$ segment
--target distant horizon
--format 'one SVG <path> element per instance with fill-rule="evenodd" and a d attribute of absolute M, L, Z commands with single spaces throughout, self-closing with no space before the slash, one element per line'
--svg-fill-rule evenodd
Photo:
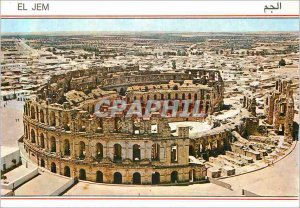
<path fill-rule="evenodd" d="M 208 34 L 252 34 L 256 35 L 263 34 L 280 34 L 293 33 L 298 34 L 298 31 L 266 31 L 250 32 L 244 31 L 246 32 L 197 32 L 177 31 L 50 31 L 48 32 L 6 32 L 2 33 L 2 36 L 26 35 L 66 35 L 64 36 L 73 35 L 79 35 L 77 36 L 84 35 L 93 35 L 93 33 L 114 34 L 132 34 L 136 33 L 143 34 L 141 33 L 158 34 Z"/>
<path fill-rule="evenodd" d="M 70 33 L 74 32 L 79 33 L 91 33 L 100 32 L 107 33 L 111 32 L 128 33 L 136 32 L 169 33 L 263 33 L 279 33 L 286 32 L 290 33 L 299 31 L 299 19 L 2 19 L 1 21 L 2 35 L 18 34 L 51 33 Z"/>

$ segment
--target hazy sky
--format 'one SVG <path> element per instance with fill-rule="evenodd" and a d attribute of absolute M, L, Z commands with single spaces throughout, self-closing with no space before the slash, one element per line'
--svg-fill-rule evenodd
<path fill-rule="evenodd" d="M 1 24 L 2 32 L 36 32 L 71 31 L 165 31 L 206 32 L 245 32 L 268 31 L 299 31 L 299 19 L 2 19 Z"/>

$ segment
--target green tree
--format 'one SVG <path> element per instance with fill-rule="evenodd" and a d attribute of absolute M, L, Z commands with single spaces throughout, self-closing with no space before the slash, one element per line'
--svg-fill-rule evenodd
<path fill-rule="evenodd" d="M 17 162 L 16 159 L 12 159 L 12 162 L 14 165 L 15 166 Z"/>
<path fill-rule="evenodd" d="M 282 58 L 279 62 L 279 66 L 285 66 L 286 65 L 286 61 L 283 59 Z"/>
<path fill-rule="evenodd" d="M 174 60 L 172 60 L 172 69 L 176 69 L 176 61 Z"/>

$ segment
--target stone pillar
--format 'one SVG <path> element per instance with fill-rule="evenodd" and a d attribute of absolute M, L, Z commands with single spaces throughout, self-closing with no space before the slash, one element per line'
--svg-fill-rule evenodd
<path fill-rule="evenodd" d="M 75 141 L 73 138 L 72 143 L 72 147 L 73 151 L 72 152 L 72 156 L 73 158 L 77 157 L 76 148 Z"/>
<path fill-rule="evenodd" d="M 128 141 L 125 141 L 125 158 L 129 158 L 129 152 Z"/>

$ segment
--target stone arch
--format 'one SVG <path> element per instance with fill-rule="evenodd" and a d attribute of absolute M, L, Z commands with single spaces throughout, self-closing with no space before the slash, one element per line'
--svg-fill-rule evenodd
<path fill-rule="evenodd" d="M 178 93 L 175 93 L 175 99 L 178 100 Z"/>
<path fill-rule="evenodd" d="M 31 109 L 30 113 L 31 115 L 31 119 L 35 119 L 36 117 L 36 112 L 34 106 L 31 106 L 30 110 Z"/>
<path fill-rule="evenodd" d="M 45 123 L 44 113 L 43 109 L 40 109 L 40 113 L 39 111 L 40 117 L 40 121 L 41 123 Z"/>
<path fill-rule="evenodd" d="M 177 144 L 173 144 L 171 147 L 171 162 L 173 163 L 178 161 L 178 145 Z"/>
<path fill-rule="evenodd" d="M 197 96 L 198 97 L 196 93 L 194 95 L 194 100 L 197 100 Z"/>
<path fill-rule="evenodd" d="M 103 173 L 101 171 L 97 171 L 96 174 L 96 182 L 99 183 L 103 183 Z"/>
<path fill-rule="evenodd" d="M 208 113 L 209 109 L 209 105 L 210 105 L 208 101 L 206 102 L 205 113 Z"/>
<path fill-rule="evenodd" d="M 41 159 L 40 164 L 41 167 L 45 168 L 45 163 L 44 159 Z"/>
<path fill-rule="evenodd" d="M 56 120 L 55 113 L 56 112 L 52 111 L 50 113 L 50 125 L 52 126 L 56 126 Z"/>
<path fill-rule="evenodd" d="M 79 144 L 79 157 L 80 159 L 84 159 L 86 155 L 85 147 L 86 149 L 85 144 L 83 141 L 80 141 Z"/>
<path fill-rule="evenodd" d="M 54 136 L 53 135 L 50 139 L 50 151 L 52 152 L 56 152 L 56 140 Z"/>
<path fill-rule="evenodd" d="M 70 156 L 71 152 L 70 143 L 68 139 L 65 139 L 64 142 L 64 155 L 66 156 Z"/>
<path fill-rule="evenodd" d="M 96 146 L 96 154 L 95 155 L 96 159 L 102 159 L 103 157 L 103 145 L 101 143 L 97 143 Z"/>
<path fill-rule="evenodd" d="M 158 184 L 160 184 L 160 173 L 158 172 L 153 172 L 152 175 L 152 183 L 153 185 Z"/>
<path fill-rule="evenodd" d="M 133 161 L 140 161 L 141 157 L 141 150 L 140 145 L 136 144 L 134 144 L 133 147 Z"/>
<path fill-rule="evenodd" d="M 195 170 L 193 169 L 189 171 L 189 180 L 190 182 L 194 182 L 195 180 Z"/>
<path fill-rule="evenodd" d="M 194 156 L 195 157 L 196 156 L 195 152 L 195 148 L 194 145 L 190 144 L 192 145 L 189 145 L 189 156 Z"/>
<path fill-rule="evenodd" d="M 139 172 L 135 172 L 134 174 L 133 172 L 132 182 L 133 184 L 140 185 L 141 183 L 141 174 Z"/>
<path fill-rule="evenodd" d="M 79 172 L 79 179 L 82 180 L 86 180 L 86 173 L 85 169 L 80 169 Z"/>
<path fill-rule="evenodd" d="M 40 144 L 41 148 L 45 148 L 45 137 L 43 133 L 41 133 L 40 136 Z"/>
<path fill-rule="evenodd" d="M 171 174 L 171 183 L 177 183 L 178 181 L 178 172 L 177 171 L 173 171 Z"/>
<path fill-rule="evenodd" d="M 121 145 L 117 143 L 118 144 L 114 144 L 114 161 L 118 161 L 122 160 L 122 146 Z"/>
<path fill-rule="evenodd" d="M 126 96 L 125 95 L 126 90 L 122 87 L 121 86 L 119 94 L 122 96 Z"/>
<path fill-rule="evenodd" d="M 172 99 L 171 98 L 171 94 L 169 92 L 168 94 L 168 100 Z"/>
<path fill-rule="evenodd" d="M 57 173 L 56 165 L 53 161 L 51 164 L 51 172 L 56 173 Z"/>
<path fill-rule="evenodd" d="M 192 97 L 191 93 L 188 93 L 188 99 L 190 99 L 191 101 Z"/>
<path fill-rule="evenodd" d="M 36 137 L 35 130 L 33 129 L 31 129 L 31 141 L 32 143 L 36 143 Z"/>
<path fill-rule="evenodd" d="M 119 172 L 115 172 L 114 174 L 114 178 L 113 183 L 116 184 L 122 184 L 122 174 Z"/>
<path fill-rule="evenodd" d="M 65 131 L 70 131 L 70 126 L 68 113 L 65 112 L 63 115 L 62 120 L 62 124 Z"/>
<path fill-rule="evenodd" d="M 203 112 L 204 105 L 202 100 L 201 99 L 200 104 L 199 110 L 200 108 L 200 110 L 198 111 Z"/>
<path fill-rule="evenodd" d="M 160 145 L 156 143 L 152 145 L 151 150 L 151 160 L 154 161 L 159 161 L 160 157 Z"/>
<path fill-rule="evenodd" d="M 71 173 L 70 168 L 69 166 L 65 166 L 64 169 L 64 176 L 69 177 L 71 177 Z"/>

